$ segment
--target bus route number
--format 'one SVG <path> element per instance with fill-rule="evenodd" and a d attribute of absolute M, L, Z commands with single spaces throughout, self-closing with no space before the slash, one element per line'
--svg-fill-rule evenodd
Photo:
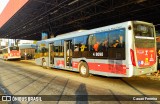
<path fill-rule="evenodd" d="M 93 56 L 103 56 L 103 52 L 95 52 L 94 51 Z"/>

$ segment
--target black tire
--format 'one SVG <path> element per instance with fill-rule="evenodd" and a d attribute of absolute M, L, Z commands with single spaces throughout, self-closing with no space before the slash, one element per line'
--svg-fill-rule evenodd
<path fill-rule="evenodd" d="M 89 75 L 89 70 L 88 66 L 86 62 L 80 62 L 79 67 L 79 72 L 81 76 L 85 77 L 89 77 L 90 73 Z"/>

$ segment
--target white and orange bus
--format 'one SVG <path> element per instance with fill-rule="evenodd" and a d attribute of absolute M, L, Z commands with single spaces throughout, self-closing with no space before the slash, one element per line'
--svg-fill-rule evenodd
<path fill-rule="evenodd" d="M 8 47 L 1 49 L 1 53 L 0 54 L 1 54 L 1 58 L 5 60 L 16 59 L 20 59 L 21 58 L 20 51 L 19 47 L 15 46 L 12 46 Z"/>
<path fill-rule="evenodd" d="M 38 65 L 42 65 L 44 67 L 49 67 L 75 71 L 79 72 L 82 76 L 86 77 L 92 74 L 107 76 L 118 77 L 128 77 L 145 74 L 150 73 L 157 71 L 157 67 L 156 42 L 155 29 L 154 24 L 140 21 L 128 21 L 126 22 L 120 23 L 112 25 L 84 31 L 80 32 L 67 33 L 56 37 L 51 39 L 40 41 L 38 42 L 37 47 L 38 52 L 35 60 Z"/>

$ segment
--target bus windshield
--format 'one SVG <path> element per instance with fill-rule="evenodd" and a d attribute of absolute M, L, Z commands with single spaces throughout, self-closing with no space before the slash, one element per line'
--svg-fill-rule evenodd
<path fill-rule="evenodd" d="M 135 24 L 133 25 L 135 37 L 135 46 L 138 48 L 153 48 L 155 44 L 154 35 L 154 30 L 153 26 L 151 26 L 143 24 Z"/>
<path fill-rule="evenodd" d="M 154 28 L 150 26 L 141 24 L 134 24 L 134 28 L 135 36 L 139 36 L 148 37 L 154 37 Z"/>

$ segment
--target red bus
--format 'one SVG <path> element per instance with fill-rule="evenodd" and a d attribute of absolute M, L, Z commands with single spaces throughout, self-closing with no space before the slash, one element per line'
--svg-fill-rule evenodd
<path fill-rule="evenodd" d="M 21 58 L 20 51 L 19 47 L 15 46 L 10 46 L 12 47 L 8 47 L 1 49 L 2 53 L 1 51 L 1 58 L 5 60 L 16 59 L 20 59 Z"/>

